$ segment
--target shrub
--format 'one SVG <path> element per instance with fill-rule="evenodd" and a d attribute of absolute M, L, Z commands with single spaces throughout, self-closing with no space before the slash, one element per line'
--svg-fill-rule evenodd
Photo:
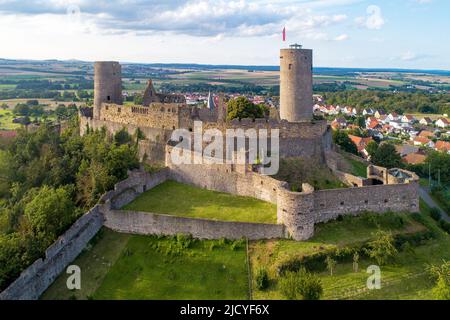
<path fill-rule="evenodd" d="M 432 265 L 427 267 L 427 271 L 436 282 L 436 284 L 432 291 L 436 299 L 443 300 L 450 300 L 450 262 L 444 260 L 442 265 L 438 266 Z"/>
<path fill-rule="evenodd" d="M 279 281 L 279 286 L 280 290 L 285 297 L 289 300 L 296 300 L 300 298 L 304 300 L 319 300 L 323 293 L 322 285 L 320 279 L 315 275 L 306 271 L 306 270 L 302 268 L 297 272 L 287 272 Z"/>
<path fill-rule="evenodd" d="M 264 290 L 268 288 L 269 284 L 269 279 L 268 274 L 265 268 L 261 268 L 257 271 L 255 279 L 256 282 L 256 286 L 258 290 Z"/>
<path fill-rule="evenodd" d="M 440 220 L 439 222 L 439 226 L 447 233 L 450 234 L 450 223 L 444 220 Z"/>
<path fill-rule="evenodd" d="M 440 221 L 441 219 L 441 214 L 439 210 L 440 209 L 435 208 L 431 208 L 429 212 L 430 212 L 430 216 L 436 221 Z"/>

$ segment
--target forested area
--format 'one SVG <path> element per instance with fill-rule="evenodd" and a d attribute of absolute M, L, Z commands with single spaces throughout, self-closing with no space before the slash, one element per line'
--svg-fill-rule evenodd
<path fill-rule="evenodd" d="M 21 130 L 13 142 L 0 150 L 0 266 L 0 290 L 4 288 L 19 275 L 22 270 L 44 254 L 46 248 L 50 245 L 81 215 L 96 203 L 101 194 L 112 188 L 114 184 L 127 177 L 127 170 L 138 167 L 137 146 L 138 133 L 134 136 L 129 136 L 125 130 L 120 131 L 113 137 L 109 137 L 105 130 L 91 131 L 80 138 L 77 118 L 73 117 L 68 128 L 61 133 L 49 124 L 42 124 L 37 132 L 31 133 Z"/>

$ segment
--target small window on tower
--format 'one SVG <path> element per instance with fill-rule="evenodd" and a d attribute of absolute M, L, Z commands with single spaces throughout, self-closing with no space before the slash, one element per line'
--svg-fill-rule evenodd
<path fill-rule="evenodd" d="M 289 64 L 289 70 L 293 69 L 292 68 L 292 64 Z"/>
<path fill-rule="evenodd" d="M 110 96 L 107 96 L 107 101 L 110 101 L 111 100 Z"/>

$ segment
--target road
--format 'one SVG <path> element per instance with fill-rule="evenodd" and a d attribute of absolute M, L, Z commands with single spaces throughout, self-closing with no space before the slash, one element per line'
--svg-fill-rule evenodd
<path fill-rule="evenodd" d="M 420 196 L 430 208 L 437 208 L 441 213 L 442 218 L 448 222 L 450 222 L 450 218 L 439 206 L 432 198 L 429 194 L 426 188 L 420 186 L 419 191 Z"/>

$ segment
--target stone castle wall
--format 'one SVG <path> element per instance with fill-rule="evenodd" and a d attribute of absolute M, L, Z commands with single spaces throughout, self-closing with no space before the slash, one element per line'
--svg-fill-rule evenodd
<path fill-rule="evenodd" d="M 119 232 L 148 235 L 149 234 L 164 235 L 191 234 L 193 237 L 203 239 L 218 239 L 222 238 L 231 239 L 238 239 L 247 238 L 251 240 L 281 238 L 285 237 L 284 225 L 220 221 L 182 217 L 144 212 L 127 211 L 117 210 L 105 211 L 105 226 Z"/>

